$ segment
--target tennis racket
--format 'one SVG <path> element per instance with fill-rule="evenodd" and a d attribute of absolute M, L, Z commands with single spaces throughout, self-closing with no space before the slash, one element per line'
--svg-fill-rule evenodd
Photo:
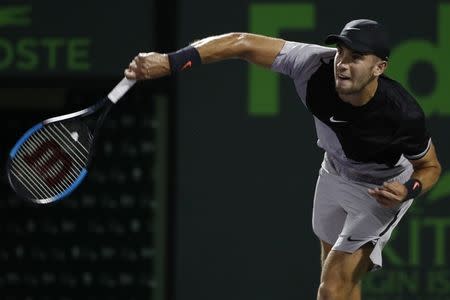
<path fill-rule="evenodd" d="M 32 127 L 19 139 L 10 152 L 7 164 L 7 177 L 12 188 L 21 197 L 40 204 L 55 202 L 67 196 L 76 189 L 86 176 L 88 167 L 92 159 L 95 140 L 98 134 L 99 129 L 112 106 L 119 101 L 126 92 L 134 85 L 135 81 L 123 78 L 107 96 L 95 104 L 85 109 L 72 113 L 48 119 Z"/>

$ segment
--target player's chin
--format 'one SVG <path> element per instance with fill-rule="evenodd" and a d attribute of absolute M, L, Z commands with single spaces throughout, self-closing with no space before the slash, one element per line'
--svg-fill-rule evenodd
<path fill-rule="evenodd" d="M 335 86 L 335 88 L 338 93 L 342 95 L 346 95 L 353 94 L 355 91 L 353 87 L 350 83 L 343 83 L 337 82 Z"/>

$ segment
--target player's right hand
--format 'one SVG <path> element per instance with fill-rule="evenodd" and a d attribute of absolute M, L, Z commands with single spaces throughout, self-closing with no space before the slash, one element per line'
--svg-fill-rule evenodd
<path fill-rule="evenodd" d="M 153 79 L 169 75 L 170 73 L 170 67 L 168 57 L 166 54 L 162 54 L 154 52 L 148 53 L 141 53 L 132 60 L 129 65 L 124 71 L 125 78 L 137 80 Z"/>

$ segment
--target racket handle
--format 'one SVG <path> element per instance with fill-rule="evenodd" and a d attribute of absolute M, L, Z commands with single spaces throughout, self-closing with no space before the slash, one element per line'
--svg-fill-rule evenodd
<path fill-rule="evenodd" d="M 130 80 L 126 78 L 123 78 L 113 89 L 108 95 L 108 98 L 111 102 L 116 103 L 120 100 L 125 93 L 136 83 L 136 80 Z"/>

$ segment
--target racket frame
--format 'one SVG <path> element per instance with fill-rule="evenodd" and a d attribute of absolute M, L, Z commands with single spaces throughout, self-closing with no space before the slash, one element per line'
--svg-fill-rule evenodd
<path fill-rule="evenodd" d="M 8 181 L 13 190 L 19 195 L 35 203 L 44 204 L 55 202 L 62 199 L 72 193 L 79 185 L 83 181 L 87 174 L 87 169 L 92 160 L 93 154 L 95 147 L 96 138 L 103 123 L 111 107 L 120 100 L 123 96 L 136 82 L 136 80 L 130 80 L 123 78 L 111 91 L 108 96 L 99 101 L 95 104 L 85 109 L 72 113 L 47 119 L 37 124 L 25 132 L 25 133 L 15 144 L 9 154 L 6 169 Z M 71 183 L 69 187 L 65 188 L 62 192 L 52 197 L 44 199 L 34 199 L 27 197 L 21 192 L 16 189 L 11 172 L 13 160 L 22 145 L 35 133 L 45 126 L 57 122 L 66 121 L 77 118 L 83 118 L 93 114 L 101 109 L 102 107 L 103 111 L 96 121 L 92 134 L 92 140 L 85 167 L 81 169 L 81 170 L 75 181 Z"/>
<path fill-rule="evenodd" d="M 8 181 L 10 185 L 16 193 L 36 203 L 45 204 L 58 201 L 68 196 L 79 186 L 86 176 L 88 172 L 87 169 L 92 160 L 95 141 L 101 126 L 107 114 L 114 103 L 107 98 L 105 98 L 95 104 L 85 109 L 72 113 L 47 119 L 35 125 L 31 128 L 19 139 L 11 150 L 9 155 L 6 169 Z M 93 131 L 93 135 L 91 149 L 88 153 L 87 162 L 85 167 L 81 169 L 81 170 L 75 181 L 71 183 L 69 187 L 57 195 L 53 197 L 41 199 L 33 199 L 26 197 L 18 190 L 13 182 L 12 165 L 13 160 L 20 148 L 31 136 L 45 126 L 56 122 L 69 121 L 70 119 L 83 118 L 93 114 L 102 108 L 104 106 L 104 110 L 98 118 Z"/>

